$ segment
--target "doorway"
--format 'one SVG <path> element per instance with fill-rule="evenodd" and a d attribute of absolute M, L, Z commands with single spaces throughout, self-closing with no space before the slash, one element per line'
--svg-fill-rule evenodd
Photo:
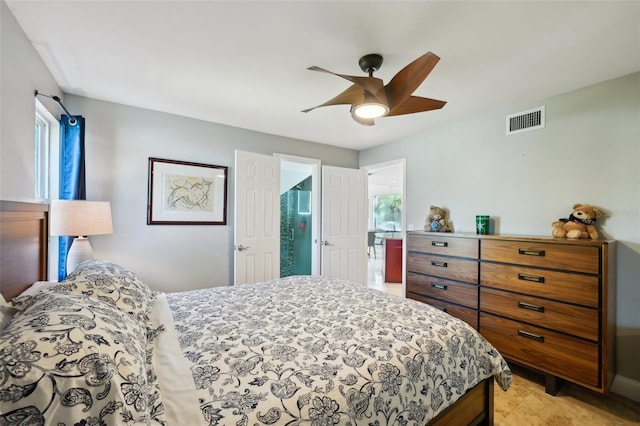
<path fill-rule="evenodd" d="M 281 195 L 293 189 L 302 194 L 294 196 L 300 212 L 290 220 L 300 230 L 308 231 L 305 240 L 311 242 L 311 274 L 351 280 L 366 285 L 366 220 L 367 176 L 363 170 L 337 167 L 321 166 L 320 160 L 276 154 L 271 156 L 235 150 L 234 261 L 234 285 L 265 281 L 280 277 L 281 243 Z M 291 178 L 289 173 L 281 170 L 292 170 L 296 177 Z M 291 227 L 286 235 L 291 239 Z M 307 200 L 305 192 L 310 192 Z M 310 182 L 304 182 L 310 176 Z M 306 191 L 310 185 L 312 191 Z"/>
<path fill-rule="evenodd" d="M 320 194 L 319 180 L 320 166 L 320 160 L 280 154 L 275 154 L 280 160 L 280 277 L 295 275 L 314 275 L 320 273 L 320 263 L 318 245 Z"/>
<path fill-rule="evenodd" d="M 280 195 L 280 277 L 287 277 L 293 275 L 311 275 L 312 257 L 312 247 L 313 243 L 312 236 L 313 231 L 312 220 L 313 219 L 311 198 L 312 192 L 312 177 L 310 174 Z"/>
<path fill-rule="evenodd" d="M 405 248 L 402 243 L 402 257 L 400 261 L 401 265 L 394 265 L 401 268 L 401 282 L 391 282 L 399 279 L 388 279 L 389 275 L 386 264 L 386 242 L 392 239 L 397 244 L 400 239 L 404 244 L 406 210 L 404 203 L 406 196 L 404 183 L 405 179 L 405 158 L 363 167 L 368 173 L 368 224 L 369 232 L 374 235 L 373 246 L 369 248 L 367 275 L 367 286 L 401 296 L 404 295 Z"/>

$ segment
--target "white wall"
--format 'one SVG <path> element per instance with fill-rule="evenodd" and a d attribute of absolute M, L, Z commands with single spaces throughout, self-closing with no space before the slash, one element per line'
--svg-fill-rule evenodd
<path fill-rule="evenodd" d="M 0 51 L 2 56 L 0 62 L 0 199 L 20 201 L 34 201 L 34 127 L 35 107 L 34 90 L 50 95 L 62 96 L 60 89 L 4 2 L 0 0 Z M 41 102 L 57 117 L 60 117 L 58 107 L 48 98 L 40 98 Z"/>
<path fill-rule="evenodd" d="M 488 112 L 419 135 L 360 152 L 360 167 L 381 162 L 391 158 L 406 157 L 406 222 L 420 230 L 431 204 L 449 208 L 455 231 L 474 233 L 474 215 L 487 213 L 496 219 L 498 233 L 551 236 L 551 222 L 571 214 L 571 206 L 578 202 L 599 206 L 608 213 L 597 225 L 603 237 L 617 239 L 617 350 L 619 374 L 635 382 L 636 396 L 640 394 L 640 277 L 640 72 L 545 100 L 517 105 L 504 110 Z M 546 105 L 546 125 L 544 129 L 509 136 L 505 136 L 505 116 L 542 105 Z"/>
<path fill-rule="evenodd" d="M 109 259 L 132 269 L 154 290 L 174 291 L 232 284 L 234 179 L 234 149 L 266 154 L 281 153 L 320 159 L 326 165 L 357 168 L 358 155 L 356 151 L 285 138 L 154 111 L 71 95 L 66 95 L 65 106 L 72 112 L 84 115 L 86 122 L 85 136 L 87 199 L 111 200 L 114 230 L 114 235 L 90 237 L 96 257 Z M 148 157 L 203 163 L 229 167 L 227 226 L 193 225 L 146 225 L 148 177 Z"/>

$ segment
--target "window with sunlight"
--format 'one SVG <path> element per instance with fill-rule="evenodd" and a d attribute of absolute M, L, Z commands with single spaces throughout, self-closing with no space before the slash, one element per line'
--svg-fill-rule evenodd
<path fill-rule="evenodd" d="M 374 205 L 373 212 L 374 226 L 376 230 L 395 232 L 402 231 L 402 195 L 378 195 L 374 197 Z"/>

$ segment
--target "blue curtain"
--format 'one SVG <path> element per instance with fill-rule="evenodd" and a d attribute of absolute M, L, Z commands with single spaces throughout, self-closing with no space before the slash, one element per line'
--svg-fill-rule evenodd
<path fill-rule="evenodd" d="M 69 122 L 70 117 L 63 115 L 60 121 L 60 178 L 59 199 L 68 200 L 86 200 L 85 165 L 84 133 L 85 125 L 85 119 L 81 116 L 73 116 L 77 122 L 72 126 Z M 62 280 L 66 278 L 67 274 L 66 268 L 67 254 L 72 243 L 74 237 L 66 237 L 59 237 L 58 279 Z"/>

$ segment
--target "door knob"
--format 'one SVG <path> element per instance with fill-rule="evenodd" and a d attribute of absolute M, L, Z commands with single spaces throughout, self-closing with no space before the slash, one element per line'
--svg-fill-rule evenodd
<path fill-rule="evenodd" d="M 246 247 L 241 244 L 242 245 L 237 246 L 237 250 L 239 251 L 243 251 L 248 249 L 251 247 L 247 246 Z"/>

